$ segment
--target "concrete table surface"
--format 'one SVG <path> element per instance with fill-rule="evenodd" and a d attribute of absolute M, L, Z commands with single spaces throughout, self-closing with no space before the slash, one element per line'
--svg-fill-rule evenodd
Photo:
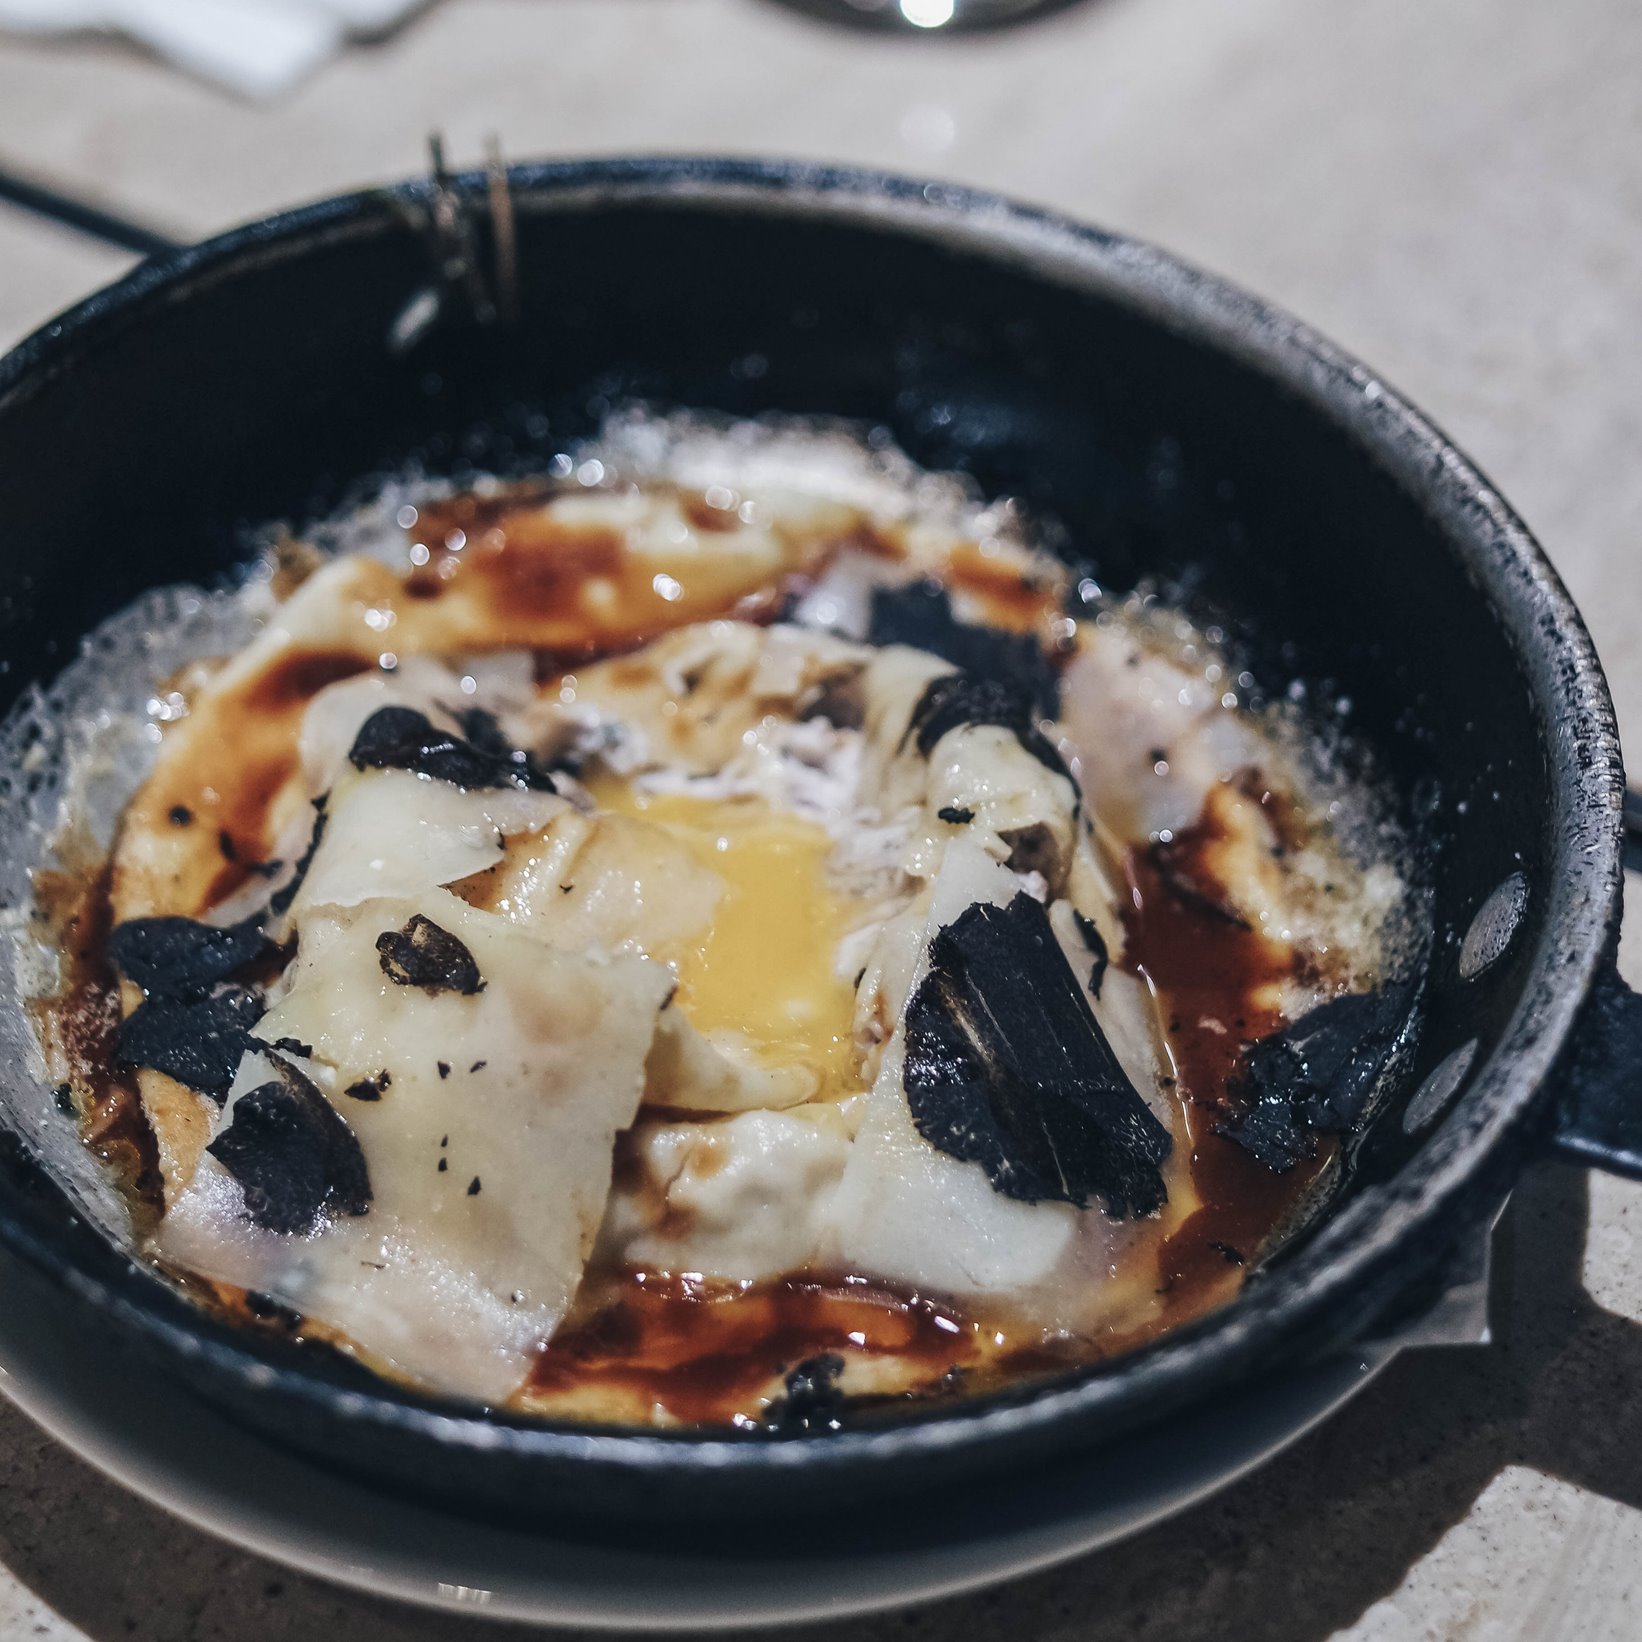
<path fill-rule="evenodd" d="M 0 42 L 0 161 L 51 173 L 191 236 L 289 203 L 419 170 L 429 129 L 465 164 L 495 131 L 514 157 L 649 151 L 772 152 L 884 166 L 994 187 L 1153 239 L 1290 307 L 1369 360 L 1431 413 L 1489 470 L 1539 533 L 1588 616 L 1630 734 L 1642 733 L 1642 26 L 1634 0 L 1095 0 L 1013 33 L 968 39 L 855 36 L 820 26 L 766 0 L 446 0 L 386 44 L 348 54 L 284 102 L 243 106 L 116 45 Z M 1642 1192 L 1549 1167 L 1526 1180 L 1502 1229 L 1494 1346 L 1405 1357 L 1341 1416 L 1220 1498 L 1127 1544 L 994 1592 L 850 1625 L 854 1636 L 987 1639 L 1564 1642 L 1642 1637 Z M 238 1552 L 137 1503 L 0 1405 L 0 1638 L 268 1641 L 348 1636 L 351 1642 L 470 1637 L 476 1622 L 350 1596 Z M 0 209 L 0 347 L 122 269 L 122 257 Z M 1625 967 L 1642 981 L 1642 935 L 1631 936 Z"/>

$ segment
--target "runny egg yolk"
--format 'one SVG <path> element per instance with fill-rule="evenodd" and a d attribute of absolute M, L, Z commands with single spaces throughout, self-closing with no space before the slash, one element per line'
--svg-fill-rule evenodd
<path fill-rule="evenodd" d="M 825 865 L 834 843 L 822 827 L 752 797 L 705 799 L 679 794 L 649 793 L 608 778 L 590 784 L 599 806 L 665 827 L 722 880 L 723 889 L 708 926 L 696 936 L 650 955 L 674 962 L 680 983 L 675 1002 L 699 1031 L 739 1032 L 770 1065 L 806 1065 L 819 1075 L 823 1094 L 853 1087 L 858 1059 L 852 1040 L 854 993 L 849 981 L 833 972 L 838 945 L 863 919 L 862 905 L 829 885 Z"/>

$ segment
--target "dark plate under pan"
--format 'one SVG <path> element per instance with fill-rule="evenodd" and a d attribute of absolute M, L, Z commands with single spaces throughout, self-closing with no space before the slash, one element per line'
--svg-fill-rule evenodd
<path fill-rule="evenodd" d="M 888 1424 L 804 1439 L 640 1433 L 503 1420 L 394 1389 L 324 1355 L 279 1348 L 208 1319 L 78 1216 L 0 1114 L 0 1239 L 60 1286 L 114 1353 L 137 1346 L 222 1410 L 335 1466 L 483 1510 L 570 1510 L 607 1519 L 793 1511 L 936 1485 L 1105 1441 L 1254 1374 L 1319 1358 L 1419 1308 L 1455 1247 L 1478 1234 L 1530 1152 L 1547 1144 L 1635 1169 L 1640 1127 L 1619 1098 L 1638 1015 L 1611 968 L 1619 910 L 1622 773 L 1608 693 L 1582 622 L 1540 550 L 1486 480 L 1392 389 L 1296 322 L 1150 248 L 961 189 L 793 164 L 663 159 L 530 165 L 511 172 L 520 269 L 516 323 L 483 321 L 466 286 L 439 287 L 426 184 L 328 201 L 154 259 L 25 342 L 0 365 L 0 505 L 6 700 L 62 667 L 90 627 L 151 586 L 231 572 L 252 524 L 322 517 L 374 472 L 529 469 L 627 398 L 740 413 L 820 413 L 881 425 L 920 463 L 1025 499 L 1059 545 L 1115 589 L 1154 577 L 1228 622 L 1265 688 L 1301 681 L 1370 753 L 1420 851 L 1433 928 L 1418 1045 L 1353 1152 L 1343 1198 L 1221 1312 L 1138 1354 L 1052 1385 Z M 1481 908 L 1516 873 L 1528 892 L 1501 957 L 1462 975 L 1461 942 Z M 483 178 L 457 179 L 479 216 L 479 266 L 491 255 Z"/>

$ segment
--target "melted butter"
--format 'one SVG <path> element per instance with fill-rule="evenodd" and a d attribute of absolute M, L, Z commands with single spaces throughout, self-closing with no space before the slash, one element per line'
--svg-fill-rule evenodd
<path fill-rule="evenodd" d="M 833 972 L 833 958 L 840 942 L 862 918 L 860 904 L 830 887 L 825 868 L 833 843 L 822 827 L 751 798 L 718 800 L 638 791 L 626 783 L 604 777 L 589 784 L 601 807 L 665 827 L 722 880 L 724 887 L 710 922 L 700 935 L 651 954 L 675 963 L 680 981 L 676 1002 L 697 1030 L 740 1032 L 768 1064 L 808 1066 L 820 1076 L 823 1095 L 855 1088 L 857 1055 L 852 1040 L 854 989 Z"/>

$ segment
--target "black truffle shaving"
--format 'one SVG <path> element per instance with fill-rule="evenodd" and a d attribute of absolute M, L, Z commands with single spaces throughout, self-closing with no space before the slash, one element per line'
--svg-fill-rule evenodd
<path fill-rule="evenodd" d="M 270 911 L 275 918 L 282 918 L 289 910 L 299 892 L 323 838 L 328 820 L 326 807 L 327 794 L 314 799 L 315 821 L 307 847 L 295 865 L 291 879 L 270 897 Z"/>
<path fill-rule="evenodd" d="M 122 974 L 152 996 L 184 997 L 201 995 L 268 951 L 269 945 L 255 918 L 222 928 L 177 915 L 136 919 L 115 926 L 106 945 L 110 957 Z"/>
<path fill-rule="evenodd" d="M 266 1322 L 274 1323 L 289 1331 L 294 1331 L 302 1325 L 302 1314 L 271 1296 L 251 1289 L 245 1293 L 246 1309 L 255 1317 Z"/>
<path fill-rule="evenodd" d="M 366 1102 L 379 1102 L 384 1092 L 391 1084 L 391 1077 L 388 1071 L 382 1070 L 375 1074 L 358 1080 L 346 1087 L 343 1092 L 347 1097 Z"/>
<path fill-rule="evenodd" d="M 1181 903 L 1236 928 L 1247 930 L 1252 926 L 1218 886 L 1207 884 L 1192 870 L 1187 857 L 1183 854 L 1180 841 L 1160 842 L 1150 845 L 1148 855 L 1167 889 Z"/>
<path fill-rule="evenodd" d="M 1235 1141 L 1269 1169 L 1280 1174 L 1316 1154 L 1319 1135 L 1342 1135 L 1357 1127 L 1364 1117 L 1383 1069 L 1410 1022 L 1414 991 L 1409 983 L 1392 983 L 1374 992 L 1342 995 L 1317 1007 L 1281 1031 L 1253 1044 L 1245 1053 L 1242 1074 L 1234 1083 L 1230 1094 L 1243 1103 L 1236 1115 L 1218 1124 L 1217 1131 Z"/>
<path fill-rule="evenodd" d="M 466 995 L 476 994 L 485 988 L 474 957 L 462 941 L 421 914 L 414 915 L 400 931 L 383 931 L 375 941 L 382 971 L 398 985 L 415 986 L 429 992 L 453 991 Z"/>
<path fill-rule="evenodd" d="M 1102 985 L 1110 960 L 1108 948 L 1095 923 L 1085 915 L 1074 908 L 1072 912 L 1072 918 L 1080 936 L 1091 953 L 1093 961 L 1088 982 L 1088 990 L 1095 999 L 1099 999 Z"/>
<path fill-rule="evenodd" d="M 908 737 L 914 738 L 919 752 L 926 757 L 947 733 L 965 725 L 998 725 L 1012 732 L 1028 753 L 1053 772 L 1071 779 L 1064 760 L 1038 727 L 1031 699 L 1002 682 L 972 673 L 959 672 L 935 678 L 923 692 L 911 716 L 902 745 Z"/>
<path fill-rule="evenodd" d="M 783 1396 L 771 1403 L 766 1414 L 767 1421 L 785 1434 L 799 1434 L 840 1429 L 845 1397 L 838 1383 L 845 1366 L 844 1358 L 834 1353 L 822 1353 L 804 1360 L 785 1375 Z"/>
<path fill-rule="evenodd" d="M 1041 645 L 1033 635 L 1010 633 L 990 626 L 959 622 L 953 616 L 948 592 L 938 583 L 926 580 L 899 587 L 874 589 L 866 641 L 871 645 L 904 644 L 939 656 L 966 672 L 997 681 L 1025 699 L 1036 714 L 1050 719 L 1059 716 L 1059 679 Z"/>
<path fill-rule="evenodd" d="M 309 1080 L 288 1063 L 278 1062 L 278 1078 L 249 1091 L 235 1101 L 229 1126 L 206 1147 L 241 1184 L 246 1215 L 260 1228 L 286 1235 L 305 1235 L 314 1232 L 327 1214 L 358 1216 L 367 1213 L 373 1197 L 367 1167 L 357 1139 L 346 1122 Z"/>
<path fill-rule="evenodd" d="M 135 1066 L 157 1070 L 222 1104 L 243 1053 L 255 1043 L 249 1034 L 264 1012 L 263 1002 L 253 991 L 229 985 L 203 997 L 181 998 L 158 996 L 148 998 L 121 1025 L 117 1050 L 118 1059 Z"/>
<path fill-rule="evenodd" d="M 451 711 L 464 737 L 478 751 L 486 756 L 504 760 L 524 774 L 526 785 L 549 791 L 555 790 L 550 769 L 533 754 L 513 747 L 495 714 L 481 707 L 470 705 Z"/>
<path fill-rule="evenodd" d="M 512 788 L 556 791 L 551 775 L 526 753 L 509 750 L 493 719 L 485 715 L 495 733 L 483 732 L 488 746 L 479 746 L 460 735 L 435 728 L 424 714 L 401 705 L 379 708 L 361 727 L 348 757 L 355 768 L 403 769 L 467 789 Z"/>
<path fill-rule="evenodd" d="M 994 1189 L 1013 1199 L 1066 1201 L 1083 1209 L 1096 1199 L 1115 1219 L 1150 1214 L 1167 1200 L 1160 1166 L 1171 1150 L 1171 1138 L 1124 1073 L 1055 938 L 1043 906 L 1023 891 L 1005 908 L 976 903 L 934 937 L 928 973 L 914 993 L 907 1010 L 904 1082 L 913 1119 L 924 1139 L 948 1155 L 983 1166 Z"/>
<path fill-rule="evenodd" d="M 476 705 L 465 705 L 455 709 L 445 708 L 455 720 L 462 735 L 475 750 L 487 756 L 511 759 L 515 751 L 509 742 L 496 715 L 487 709 Z"/>

